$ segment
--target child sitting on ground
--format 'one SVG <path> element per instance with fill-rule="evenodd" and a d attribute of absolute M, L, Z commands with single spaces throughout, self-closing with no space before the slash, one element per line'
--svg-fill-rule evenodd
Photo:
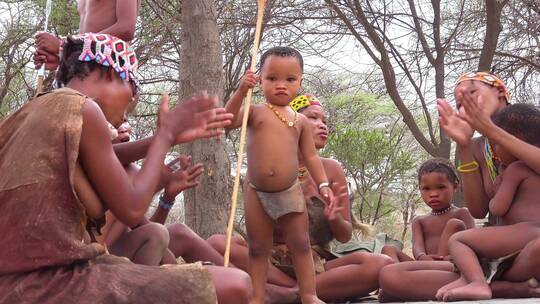
<path fill-rule="evenodd" d="M 462 274 L 459 279 L 440 288 L 436 295 L 438 299 L 447 301 L 458 300 L 470 300 L 491 299 L 492 293 L 489 284 L 492 280 L 502 277 L 506 280 L 520 282 L 530 279 L 515 269 L 505 272 L 519 252 L 529 242 L 540 237 L 540 206 L 537 202 L 540 194 L 540 177 L 523 162 L 517 159 L 505 147 L 497 145 L 497 138 L 489 138 L 494 144 L 494 153 L 500 160 L 506 168 L 500 176 L 497 192 L 489 204 L 490 213 L 501 218 L 500 223 L 508 226 L 495 226 L 475 229 L 458 233 L 451 238 L 449 245 L 451 257 Z M 533 106 L 522 104 L 516 104 L 508 106 L 493 116 L 494 123 L 502 129 L 527 143 L 540 147 L 540 110 Z M 478 257 L 483 258 L 480 262 Z"/>
<path fill-rule="evenodd" d="M 303 70 L 303 59 L 299 52 L 289 47 L 273 47 L 263 54 L 261 60 L 261 84 L 266 103 L 251 106 L 249 110 L 248 131 L 248 168 L 244 199 L 249 247 L 249 269 L 254 289 L 254 303 L 263 303 L 265 290 L 268 263 L 273 243 L 273 227 L 276 222 L 285 233 L 285 242 L 292 255 L 302 303 L 322 303 L 315 293 L 315 273 L 308 232 L 308 221 L 305 202 L 301 186 L 298 180 L 298 153 L 302 154 L 305 164 L 318 186 L 319 192 L 329 206 L 334 200 L 324 169 L 316 151 L 310 124 L 306 117 L 292 110 L 288 103 L 295 98 L 301 85 Z M 226 128 L 235 128 L 241 125 L 242 119 L 241 104 L 249 89 L 254 87 L 258 77 L 252 71 L 248 70 L 242 80 L 239 88 L 226 105 L 227 112 L 234 114 L 233 123 Z"/>
<path fill-rule="evenodd" d="M 382 253 L 391 257 L 395 262 L 399 262 L 419 260 L 449 260 L 448 241 L 450 236 L 457 232 L 474 227 L 474 220 L 467 208 L 458 208 L 452 204 L 453 196 L 457 189 L 459 182 L 458 177 L 453 165 L 446 159 L 440 158 L 433 158 L 423 163 L 420 167 L 418 174 L 419 189 L 421 194 L 422 199 L 433 211 L 429 214 L 421 216 L 414 219 L 412 223 L 413 258 L 404 253 L 396 247 L 391 245 L 383 246 Z"/>

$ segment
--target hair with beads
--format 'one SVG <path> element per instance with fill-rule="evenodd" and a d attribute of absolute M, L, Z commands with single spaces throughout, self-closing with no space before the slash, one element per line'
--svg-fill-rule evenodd
<path fill-rule="evenodd" d="M 420 182 L 421 177 L 424 175 L 435 172 L 440 173 L 445 175 L 450 182 L 454 183 L 458 183 L 459 181 L 458 175 L 456 170 L 452 163 L 448 159 L 444 158 L 433 158 L 426 161 L 422 164 L 418 170 L 418 181 Z"/>
<path fill-rule="evenodd" d="M 109 67 L 101 65 L 94 61 L 86 62 L 80 62 L 79 57 L 83 49 L 84 41 L 67 37 L 62 49 L 59 68 L 56 73 L 56 81 L 59 86 L 64 86 L 75 77 L 82 79 L 86 78 L 93 70 L 99 69 L 103 76 L 108 71 Z"/>

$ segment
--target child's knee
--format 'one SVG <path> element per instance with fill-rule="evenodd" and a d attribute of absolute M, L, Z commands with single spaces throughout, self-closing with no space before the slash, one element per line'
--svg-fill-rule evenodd
<path fill-rule="evenodd" d="M 458 231 L 450 236 L 448 240 L 448 244 L 449 248 L 458 244 L 463 243 L 464 243 L 465 239 L 463 232 L 465 231 Z"/>
<path fill-rule="evenodd" d="M 530 265 L 535 267 L 535 269 L 540 269 L 540 239 L 536 239 L 536 240 L 529 242 L 524 249 L 528 250 L 532 253 L 528 256 L 530 257 L 529 262 L 532 264 Z"/>
<path fill-rule="evenodd" d="M 170 238 L 169 233 L 166 227 L 160 224 L 156 223 L 149 223 L 139 228 L 141 229 L 145 229 L 145 234 L 148 238 L 148 242 L 152 243 L 155 246 L 162 248 L 167 248 L 169 244 Z"/>
<path fill-rule="evenodd" d="M 249 256 L 254 258 L 261 257 L 269 256 L 271 253 L 272 247 L 272 243 L 270 242 L 263 241 L 261 242 L 253 240 L 250 240 L 248 250 L 249 248 Z"/>
<path fill-rule="evenodd" d="M 231 270 L 235 272 L 234 276 L 234 280 L 229 280 L 228 287 L 227 287 L 234 300 L 234 303 L 247 303 L 250 301 L 252 294 L 252 285 L 250 276 L 246 273 L 240 270 L 231 268 Z"/>
<path fill-rule="evenodd" d="M 293 238 L 288 239 L 287 242 L 286 246 L 287 244 L 288 249 L 291 253 L 304 255 L 312 253 L 311 252 L 311 246 L 309 236 L 305 235 L 299 235 Z"/>
<path fill-rule="evenodd" d="M 168 232 L 169 230 L 170 238 L 179 241 L 186 241 L 190 239 L 192 239 L 197 236 L 189 227 L 183 224 L 179 223 L 171 225 L 170 224 L 167 228 Z"/>
<path fill-rule="evenodd" d="M 385 291 L 391 293 L 395 293 L 393 292 L 399 289 L 403 283 L 401 277 L 397 273 L 398 268 L 394 267 L 398 264 L 389 265 L 382 268 L 379 272 L 379 277 L 378 279 L 380 288 Z"/>
<path fill-rule="evenodd" d="M 224 252 L 225 250 L 225 248 L 226 236 L 222 234 L 214 234 L 207 239 L 207 241 L 210 245 L 211 246 L 219 252 Z"/>
<path fill-rule="evenodd" d="M 462 220 L 455 218 L 453 218 L 449 220 L 448 221 L 446 224 L 446 229 L 448 229 L 455 232 L 466 230 L 466 226 L 464 222 Z"/>
<path fill-rule="evenodd" d="M 248 274 L 240 270 L 232 268 L 214 267 L 210 266 L 209 269 L 213 279 L 219 303 L 247 303 L 250 301 L 252 294 L 252 287 L 251 280 Z"/>
<path fill-rule="evenodd" d="M 373 266 L 380 270 L 381 269 L 386 266 L 394 263 L 394 261 L 388 256 L 381 254 L 372 254 L 371 253 L 372 257 L 370 257 L 370 264 L 375 265 Z"/>
<path fill-rule="evenodd" d="M 397 253 L 398 249 L 396 246 L 390 245 L 386 245 L 382 247 L 381 253 L 384 254 L 388 255 L 389 254 L 393 254 Z"/>

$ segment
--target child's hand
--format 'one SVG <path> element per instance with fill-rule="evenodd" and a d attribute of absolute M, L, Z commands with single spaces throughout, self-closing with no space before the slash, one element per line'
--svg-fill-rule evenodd
<path fill-rule="evenodd" d="M 253 89 L 256 85 L 259 79 L 258 75 L 253 73 L 249 68 L 245 73 L 240 82 L 239 89 L 241 91 L 246 95 L 249 89 Z"/>
<path fill-rule="evenodd" d="M 35 43 L 38 49 L 45 51 L 52 54 L 58 54 L 60 50 L 61 40 L 61 39 L 49 33 L 45 32 L 37 32 L 35 36 Z"/>
<path fill-rule="evenodd" d="M 339 218 L 339 217 L 342 213 L 344 209 L 343 202 L 343 198 L 347 196 L 348 196 L 347 190 L 347 186 L 341 186 L 337 183 L 333 183 L 332 188 L 332 193 L 336 193 L 337 197 L 335 197 L 335 201 L 334 204 L 329 204 L 325 209 L 325 217 L 326 215 L 328 221 L 333 221 Z"/>
<path fill-rule="evenodd" d="M 230 125 L 233 115 L 226 112 L 224 108 L 216 108 L 218 101 L 216 96 L 210 97 L 204 92 L 196 95 L 181 103 L 171 110 L 168 109 L 169 96 L 165 94 L 162 98 L 159 115 L 159 120 L 158 131 L 161 131 L 164 136 L 168 137 L 172 144 L 178 144 L 192 141 L 197 139 L 218 136 L 224 133 L 223 127 Z"/>
<path fill-rule="evenodd" d="M 204 171 L 202 162 L 191 166 L 191 156 L 184 156 L 179 158 L 179 162 L 174 164 L 181 164 L 177 169 L 172 172 L 170 179 L 165 186 L 164 191 L 164 199 L 168 201 L 172 201 L 179 193 L 187 189 L 193 188 L 200 183 L 196 180 Z"/>

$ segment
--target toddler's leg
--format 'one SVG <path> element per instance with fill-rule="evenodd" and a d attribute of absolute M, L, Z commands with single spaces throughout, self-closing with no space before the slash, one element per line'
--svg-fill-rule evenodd
<path fill-rule="evenodd" d="M 459 219 L 453 218 L 447 222 L 443 231 L 440 238 L 439 243 L 437 254 L 444 257 L 449 255 L 448 242 L 451 236 L 457 232 L 461 231 L 466 230 L 466 226 L 464 222 Z"/>
<path fill-rule="evenodd" d="M 253 288 L 253 303 L 260 304 L 264 304 L 265 294 L 265 287 L 267 279 L 268 261 L 270 256 L 273 243 L 273 221 L 265 212 L 256 194 L 255 190 L 250 187 L 244 187 L 244 205 L 246 217 L 246 228 L 248 237 L 249 253 L 249 260 L 248 271 L 251 277 Z"/>
<path fill-rule="evenodd" d="M 539 236 L 537 227 L 528 223 L 520 223 L 515 225 L 496 227 L 490 227 L 471 229 L 454 234 L 450 239 L 449 247 L 451 256 L 458 267 L 469 284 L 465 286 L 449 290 L 444 296 L 444 300 L 469 300 L 488 299 L 492 297 L 491 290 L 485 279 L 477 257 L 478 256 L 489 258 L 496 258 L 505 256 L 523 248 L 529 242 Z"/>
<path fill-rule="evenodd" d="M 231 242 L 230 257 L 231 262 L 237 267 L 243 270 L 248 270 L 248 262 L 249 258 L 248 245 L 244 240 L 237 237 L 233 237 Z M 269 266 L 267 274 L 268 283 L 285 287 L 296 287 L 296 281 L 284 273 L 269 262 Z M 222 255 L 224 255 L 226 239 L 225 235 L 213 235 L 206 241 Z"/>
<path fill-rule="evenodd" d="M 315 272 L 308 231 L 308 220 L 307 211 L 300 213 L 292 213 L 282 216 L 278 220 L 280 226 L 284 232 L 284 236 L 285 242 L 291 254 L 300 291 L 300 296 L 303 304 L 312 303 L 324 303 L 316 296 Z"/>

